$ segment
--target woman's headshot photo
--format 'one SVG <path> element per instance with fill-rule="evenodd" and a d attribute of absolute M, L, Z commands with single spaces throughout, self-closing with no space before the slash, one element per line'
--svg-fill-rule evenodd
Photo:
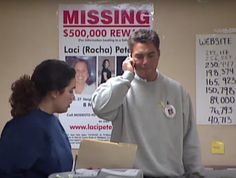
<path fill-rule="evenodd" d="M 76 82 L 74 93 L 76 100 L 76 96 L 84 95 L 88 95 L 93 93 L 96 87 L 96 57 L 89 57 L 71 56 L 66 56 L 66 62 L 74 68 L 76 72 L 75 78 Z"/>

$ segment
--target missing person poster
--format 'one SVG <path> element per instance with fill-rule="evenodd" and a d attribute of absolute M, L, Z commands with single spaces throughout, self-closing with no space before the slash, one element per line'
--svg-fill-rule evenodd
<path fill-rule="evenodd" d="M 59 118 L 68 136 L 72 146 L 72 148 L 79 148 L 80 141 L 83 139 L 88 139 L 109 140 L 111 135 L 112 127 L 110 122 L 100 119 L 93 113 L 91 105 L 91 98 L 92 94 L 101 83 L 105 82 L 110 78 L 122 74 L 122 61 L 128 56 L 129 50 L 127 44 L 128 37 L 137 29 L 151 29 L 153 20 L 154 10 L 152 4 L 123 4 L 96 3 L 92 4 L 63 4 L 59 6 L 59 55 L 60 59 L 65 61 L 70 65 L 76 69 L 76 86 L 74 92 L 75 98 L 67 112 L 59 115 Z"/>

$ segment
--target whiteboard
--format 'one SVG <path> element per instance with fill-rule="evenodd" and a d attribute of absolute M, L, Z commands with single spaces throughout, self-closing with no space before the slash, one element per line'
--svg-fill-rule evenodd
<path fill-rule="evenodd" d="M 208 34 L 206 35 L 196 35 L 196 113 L 197 123 L 200 125 L 235 125 L 236 123 L 236 80 L 236 34 Z"/>

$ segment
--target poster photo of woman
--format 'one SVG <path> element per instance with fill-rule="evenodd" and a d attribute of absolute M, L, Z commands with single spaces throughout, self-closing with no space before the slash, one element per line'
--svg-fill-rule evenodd
<path fill-rule="evenodd" d="M 115 56 L 99 56 L 98 59 L 98 83 L 99 85 L 105 82 L 112 77 L 114 77 L 116 75 L 115 72 Z"/>

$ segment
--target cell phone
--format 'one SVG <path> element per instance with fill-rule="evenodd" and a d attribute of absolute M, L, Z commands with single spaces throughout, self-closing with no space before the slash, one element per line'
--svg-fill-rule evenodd
<path fill-rule="evenodd" d="M 135 64 L 133 60 L 132 59 L 131 64 L 133 67 L 134 69 L 135 65 Z M 132 58 L 131 53 L 130 54 L 129 52 L 128 57 Z"/>

